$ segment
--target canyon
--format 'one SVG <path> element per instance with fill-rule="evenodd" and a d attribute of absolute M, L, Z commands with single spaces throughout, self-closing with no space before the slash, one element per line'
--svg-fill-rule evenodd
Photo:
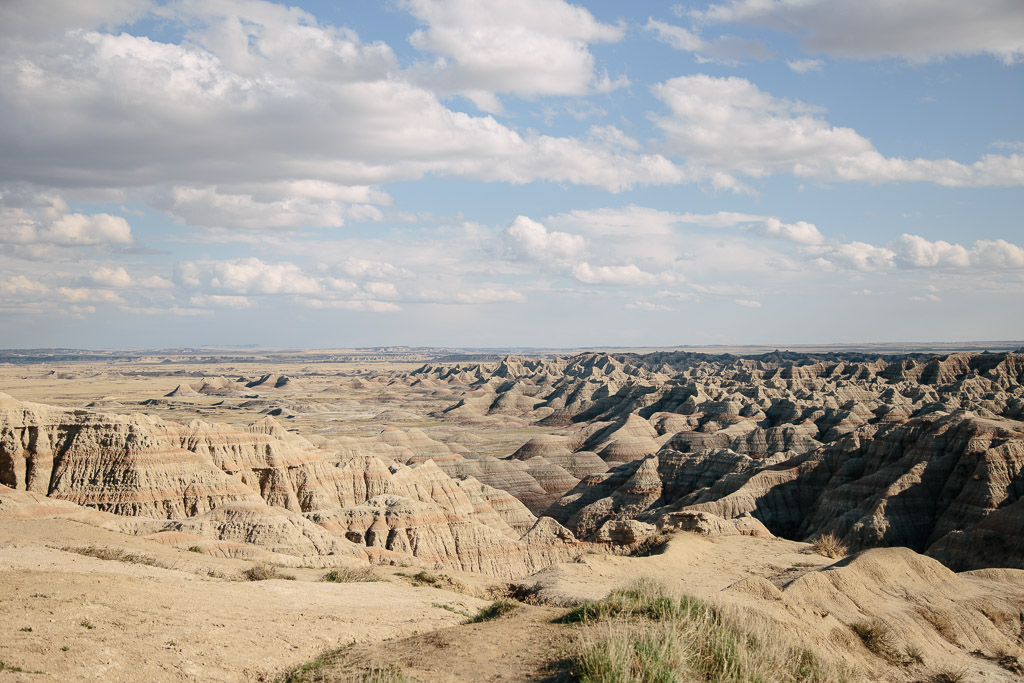
<path fill-rule="evenodd" d="M 128 358 L 8 358 L 0 371 L 0 577 L 22 594 L 65 576 L 97 575 L 114 590 L 142 593 L 168 581 L 226 609 L 250 588 L 236 580 L 245 567 L 268 566 L 295 573 L 299 580 L 258 582 L 250 590 L 281 583 L 291 610 L 311 600 L 352 598 L 314 579 L 326 571 L 375 571 L 381 582 L 351 584 L 377 626 L 362 634 L 358 616 L 251 667 L 222 656 L 205 669 L 183 667 L 171 647 L 154 654 L 179 676 L 239 680 L 272 676 L 350 637 L 362 641 L 363 657 L 378 657 L 385 638 L 402 638 L 422 650 L 420 630 L 459 629 L 451 611 L 401 620 L 439 603 L 464 612 L 500 595 L 520 599 L 520 620 L 603 596 L 646 574 L 684 591 L 744 609 L 817 645 L 857 680 L 920 680 L 941 664 L 996 680 L 1014 680 L 1024 629 L 1024 349 L 941 353 L 827 349 L 724 354 L 689 351 L 547 353 L 476 358 L 402 348 L 399 353 L 220 355 L 149 352 Z M 850 624 L 882 618 L 926 654 L 924 663 L 899 664 L 864 649 Z M 44 644 L 33 628 L 7 637 L 4 664 L 37 671 L 29 653 L 52 650 L 68 628 Z M 103 545 L 122 548 L 167 566 L 117 569 L 72 550 Z M 51 652 L 60 666 L 42 676 L 85 677 L 81 664 Z M 6 620 L 46 611 L 21 596 Z M 78 646 L 97 656 L 103 648 L 72 628 Z M 843 551 L 832 559 L 813 551 L 825 538 Z M 288 629 L 275 620 L 262 648 Z M 185 633 L 188 614 L 166 617 Z"/>

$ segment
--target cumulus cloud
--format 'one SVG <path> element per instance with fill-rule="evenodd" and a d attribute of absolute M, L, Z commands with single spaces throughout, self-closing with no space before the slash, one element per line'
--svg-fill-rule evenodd
<path fill-rule="evenodd" d="M 51 289 L 44 284 L 29 280 L 26 276 L 19 275 L 0 280 L 0 294 L 7 298 L 36 298 L 47 294 Z"/>
<path fill-rule="evenodd" d="M 666 144 L 701 174 L 709 178 L 715 173 L 734 173 L 756 178 L 783 173 L 829 181 L 862 181 L 875 183 L 891 181 L 926 181 L 948 186 L 1004 186 L 1024 184 L 1024 155 L 985 155 L 969 166 L 946 158 L 940 160 L 888 158 L 879 153 L 869 141 L 851 128 L 833 126 L 820 116 L 818 110 L 804 103 L 774 97 L 744 78 L 697 75 L 676 78 L 653 86 L 653 93 L 671 110 L 668 116 L 652 115 L 652 121 L 663 132 Z"/>
<path fill-rule="evenodd" d="M 624 78 L 614 79 L 598 74 L 588 44 L 619 41 L 624 33 L 621 27 L 599 23 L 587 9 L 558 0 L 524 0 L 514 3 L 491 0 L 403 0 L 400 4 L 428 27 L 414 32 L 409 39 L 414 46 L 441 56 L 432 64 L 423 66 L 418 76 L 433 87 L 443 91 L 464 93 L 485 111 L 501 111 L 501 106 L 494 93 L 511 93 L 528 97 L 540 95 L 581 95 L 629 84 Z"/>
<path fill-rule="evenodd" d="M 580 255 L 586 247 L 586 240 L 583 236 L 557 231 L 548 231 L 544 225 L 525 216 L 520 215 L 516 217 L 508 227 L 506 232 L 511 237 L 516 248 L 527 258 L 544 261 L 551 260 L 562 260 L 571 259 Z"/>
<path fill-rule="evenodd" d="M 121 267 L 114 268 L 103 266 L 90 273 L 90 279 L 93 284 L 104 287 L 117 288 L 124 288 L 132 285 L 132 280 L 125 268 Z"/>
<path fill-rule="evenodd" d="M 9 48 L 0 61 L 0 107 L 5 113 L 7 136 L 0 137 L 0 182 L 16 179 L 54 187 L 178 187 L 186 177 L 194 191 L 178 197 L 181 213 L 207 223 L 226 224 L 225 214 L 250 223 L 263 208 L 272 216 L 284 194 L 259 198 L 245 188 L 293 183 L 371 186 L 433 174 L 522 184 L 538 180 L 590 185 L 618 191 L 640 184 L 682 182 L 687 176 L 665 157 L 611 147 L 600 140 L 521 133 L 487 116 L 472 116 L 445 108 L 433 92 L 409 80 L 386 45 L 362 43 L 353 31 L 321 26 L 304 11 L 263 2 L 188 2 L 158 7 L 168 20 L 187 27 L 190 40 L 178 46 L 124 33 L 70 31 L 59 40 Z M 568 46 L 589 37 L 611 40 L 621 29 L 586 23 L 552 23 L 546 30 L 556 35 L 566 31 Z M 337 221 L 339 213 L 329 204 L 312 202 L 300 207 L 314 221 Z M 533 81 L 535 94 L 549 90 L 516 63 L 507 88 L 524 88 Z M 578 10 L 559 1 L 537 2 L 538 12 L 525 14 L 533 24 L 553 18 L 543 8 L 561 6 L 575 20 Z M 210 195 L 209 187 L 239 187 L 239 191 L 217 190 L 223 197 Z M 518 51 L 533 57 L 537 53 L 524 45 Z M 523 13 L 519 3 L 502 11 Z M 108 105 L 113 92 L 119 106 Z M 17 129 L 17 144 L 8 136 Z"/>
<path fill-rule="evenodd" d="M 1016 0 L 989 0 L 973 3 L 956 0 L 902 0 L 896 3 L 885 0 L 731 0 L 691 14 L 698 20 L 708 22 L 742 22 L 798 33 L 806 50 L 847 58 L 866 59 L 897 57 L 918 62 L 954 55 L 990 54 L 1009 64 L 1020 61 L 1024 54 L 1024 6 Z"/>
<path fill-rule="evenodd" d="M 878 271 L 896 269 L 982 269 L 991 270 L 1024 268 L 1024 248 L 1003 240 L 976 240 L 971 248 L 941 240 L 932 241 L 917 235 L 904 234 L 882 247 L 857 241 L 844 244 L 808 247 L 807 252 L 812 258 L 812 263 L 823 269 L 841 268 L 862 271 Z"/>
<path fill-rule="evenodd" d="M 292 262 L 266 263 L 254 257 L 220 261 L 188 261 L 179 263 L 175 270 L 175 280 L 184 287 L 238 295 L 255 294 L 316 294 L 322 290 L 320 283 Z"/>
<path fill-rule="evenodd" d="M 0 243 L 23 245 L 39 244 L 71 247 L 119 244 L 129 244 L 133 242 L 130 225 L 124 218 L 104 213 L 88 214 L 70 213 L 67 203 L 58 196 L 46 193 L 6 191 L 0 190 Z"/>
<path fill-rule="evenodd" d="M 579 281 L 588 284 L 631 286 L 647 286 L 670 283 L 678 279 L 675 275 L 666 272 L 655 274 L 644 271 L 634 264 L 620 265 L 593 266 L 586 262 L 582 262 L 572 268 L 572 274 Z"/>
<path fill-rule="evenodd" d="M 821 244 L 825 239 L 815 225 L 800 220 L 792 224 L 782 223 L 778 218 L 768 217 L 762 223 L 754 228 L 754 232 L 761 235 L 779 238 L 803 244 Z"/>
<path fill-rule="evenodd" d="M 295 230 L 308 227 L 341 227 L 348 217 L 363 221 L 377 221 L 383 218 L 382 210 L 370 204 L 350 204 L 337 200 L 318 197 L 306 197 L 290 195 L 284 198 L 262 199 L 249 194 L 224 193 L 213 187 L 202 188 L 177 186 L 165 195 L 158 195 L 152 204 L 184 222 L 197 227 L 232 228 L 251 230 Z M 281 194 L 286 194 L 290 185 L 282 183 Z"/>

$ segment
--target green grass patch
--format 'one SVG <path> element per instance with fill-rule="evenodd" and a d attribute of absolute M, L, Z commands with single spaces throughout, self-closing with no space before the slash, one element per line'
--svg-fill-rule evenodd
<path fill-rule="evenodd" d="M 713 605 L 692 597 L 674 596 L 657 583 L 642 580 L 623 590 L 615 591 L 603 600 L 587 602 L 570 610 L 555 621 L 580 626 L 569 662 L 570 672 L 576 680 L 594 683 L 669 683 L 691 681 L 711 681 L 725 683 L 749 683 L 775 681 L 798 681 L 812 683 L 846 680 L 850 675 L 824 662 L 815 652 L 785 641 L 781 635 L 764 628 L 753 630 L 743 617 L 730 618 Z"/>
<path fill-rule="evenodd" d="M 467 612 L 458 609 L 453 606 L 448 604 L 436 603 L 432 603 L 433 607 L 442 609 L 471 619 L 474 617 Z"/>
<path fill-rule="evenodd" d="M 513 601 L 505 599 L 498 599 L 482 609 L 474 616 L 470 619 L 470 623 L 478 623 L 494 619 L 509 613 L 517 609 L 518 605 Z"/>

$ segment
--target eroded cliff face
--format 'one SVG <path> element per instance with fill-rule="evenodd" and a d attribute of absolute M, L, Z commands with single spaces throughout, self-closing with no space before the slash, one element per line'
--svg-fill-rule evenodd
<path fill-rule="evenodd" d="M 657 352 L 646 356 L 589 354 L 549 362 L 510 357 L 499 363 L 429 366 L 373 384 L 389 391 L 403 383 L 427 392 L 446 387 L 437 425 L 454 420 L 492 429 L 535 423 L 561 433 L 532 437 L 504 458 L 433 439 L 422 430 L 387 428 L 373 436 L 305 439 L 269 417 L 246 427 L 67 410 L 0 397 L 0 484 L 116 515 L 136 534 L 186 533 L 232 544 L 255 544 L 294 556 L 344 554 L 384 561 L 411 556 L 430 564 L 512 577 L 593 547 L 631 546 L 656 527 L 723 518 L 717 529 L 771 533 L 802 540 L 833 532 L 852 549 L 903 545 L 931 555 L 954 569 L 1024 565 L 1024 503 L 1024 364 L 1023 354 L 953 354 L 942 358 L 771 354 L 753 358 Z M 256 384 L 280 392 L 302 384 L 270 376 Z M 209 380 L 209 391 L 247 385 Z"/>
<path fill-rule="evenodd" d="M 404 554 L 433 565 L 514 577 L 580 552 L 574 535 L 558 526 L 538 525 L 536 517 L 515 497 L 465 474 L 456 481 L 420 450 L 408 450 L 410 465 L 371 452 L 341 454 L 317 447 L 268 418 L 244 428 L 194 421 L 185 426 L 142 415 L 128 416 L 65 410 L 0 397 L 0 485 L 33 492 L 133 520 L 124 526 L 138 533 L 180 532 L 232 542 L 254 544 L 288 556 L 344 554 L 381 560 Z"/>
<path fill-rule="evenodd" d="M 752 514 L 776 534 L 802 539 L 833 532 L 854 550 L 877 546 L 905 546 L 930 554 L 957 570 L 993 566 L 1024 567 L 1022 526 L 1024 475 L 1024 354 L 953 354 L 943 357 L 868 357 L 856 354 L 803 355 L 780 353 L 748 358 L 663 353 L 643 355 L 584 354 L 565 361 L 527 364 L 510 359 L 494 369 L 478 366 L 471 376 L 424 367 L 413 375 L 470 380 L 468 392 L 494 392 L 461 406 L 487 413 L 504 391 L 532 396 L 534 411 L 519 414 L 544 423 L 582 424 L 578 438 L 525 445 L 521 451 L 550 450 L 565 464 L 599 457 L 607 467 L 573 472 L 581 481 L 542 513 L 569 527 L 579 538 L 600 538 L 599 530 L 610 521 L 633 519 L 654 523 L 678 511 L 704 512 L 730 519 Z"/>

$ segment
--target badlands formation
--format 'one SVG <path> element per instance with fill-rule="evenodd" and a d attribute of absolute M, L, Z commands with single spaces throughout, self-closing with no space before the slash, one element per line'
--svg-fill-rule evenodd
<path fill-rule="evenodd" d="M 352 357 L 274 356 L 213 358 L 170 353 L 118 358 L 17 359 L 0 367 L 0 619 L 0 679 L 23 680 L 355 680 L 385 675 L 397 680 L 572 680 L 591 629 L 557 622 L 567 609 L 648 579 L 675 596 L 695 596 L 736 627 L 812 654 L 820 670 L 774 674 L 761 680 L 1020 680 L 1024 664 L 1024 352 L 885 355 L 854 352 L 711 355 L 685 352 L 589 353 L 460 361 L 405 350 Z M 494 602 L 514 607 L 510 615 L 473 625 L 465 621 Z"/>

